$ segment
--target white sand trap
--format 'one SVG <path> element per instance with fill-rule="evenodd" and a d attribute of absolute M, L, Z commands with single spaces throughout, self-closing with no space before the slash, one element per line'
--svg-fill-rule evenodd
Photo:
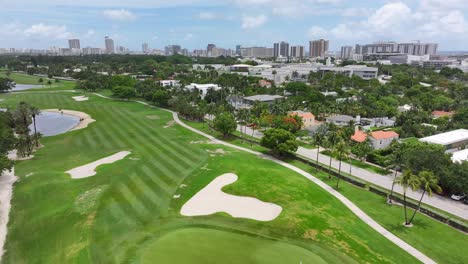
<path fill-rule="evenodd" d="M 278 217 L 282 210 L 282 207 L 272 203 L 263 202 L 255 198 L 238 196 L 227 194 L 222 191 L 222 188 L 237 181 L 238 176 L 232 173 L 228 173 L 218 177 L 192 197 L 189 201 L 185 203 L 181 210 L 181 214 L 185 216 L 200 216 L 209 215 L 220 212 L 224 212 L 236 218 L 247 218 L 260 221 L 270 221 Z"/>
<path fill-rule="evenodd" d="M 132 153 L 128 151 L 122 151 L 113 155 L 106 157 L 85 165 L 66 171 L 66 173 L 70 174 L 73 179 L 77 179 L 90 177 L 96 175 L 96 173 L 95 169 L 99 166 L 105 164 L 110 164 L 123 159 L 128 155 Z"/>
<path fill-rule="evenodd" d="M 67 115 L 75 116 L 79 118 L 80 120 L 79 124 L 70 130 L 71 131 L 73 131 L 85 128 L 91 123 L 97 121 L 93 119 L 92 120 L 91 116 L 83 112 L 76 111 L 70 110 L 66 110 L 60 109 L 62 110 L 56 109 L 47 109 L 42 111 L 48 112 L 61 113 Z"/>
<path fill-rule="evenodd" d="M 79 102 L 84 101 L 88 101 L 89 99 L 90 98 L 83 95 L 80 96 L 76 96 L 72 97 L 74 100 Z"/>
<path fill-rule="evenodd" d="M 11 172 L 7 171 L 3 171 L 3 175 L 0 171 L 0 231 L 0 261 L 4 252 L 4 245 L 7 233 L 7 226 L 9 218 L 9 214 L 11 207 L 11 201 L 13 190 L 13 186 L 14 182 L 18 179 L 14 174 L 14 168 Z"/>
<path fill-rule="evenodd" d="M 165 124 L 164 128 L 169 128 L 175 125 L 175 121 L 171 120 L 172 121 L 168 121 L 166 125 Z"/>

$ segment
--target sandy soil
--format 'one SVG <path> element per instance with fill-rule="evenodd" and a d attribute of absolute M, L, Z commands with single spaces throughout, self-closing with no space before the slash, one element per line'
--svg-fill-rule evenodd
<path fill-rule="evenodd" d="M 4 251 L 4 245 L 7 233 L 7 226 L 9 218 L 9 214 L 11 206 L 11 201 L 13 190 L 13 186 L 14 182 L 18 179 L 14 174 L 14 169 L 10 172 L 5 170 L 0 177 L 0 260 L 3 255 Z"/>
<path fill-rule="evenodd" d="M 97 121 L 93 119 L 92 120 L 91 116 L 83 112 L 75 111 L 71 110 L 67 110 L 61 109 L 62 110 L 56 109 L 45 109 L 47 110 L 42 110 L 48 112 L 62 113 L 66 115 L 76 116 L 76 117 L 80 118 L 80 120 L 79 124 L 70 130 L 71 131 L 77 130 L 85 128 L 91 123 Z"/>
<path fill-rule="evenodd" d="M 15 161 L 28 160 L 33 158 L 34 156 L 35 155 L 31 155 L 26 157 L 21 157 L 21 158 L 17 156 L 17 151 L 16 149 L 14 150 L 8 151 L 8 159 Z"/>
<path fill-rule="evenodd" d="M 167 122 L 167 124 L 163 127 L 165 128 L 169 128 L 173 126 L 174 126 L 175 122 L 176 121 L 171 121 L 173 120 Z"/>
<path fill-rule="evenodd" d="M 185 216 L 198 216 L 209 215 L 220 212 L 224 212 L 236 218 L 247 218 L 260 221 L 270 221 L 278 217 L 282 210 L 282 207 L 272 203 L 263 202 L 255 198 L 238 196 L 227 194 L 222 191 L 222 188 L 237 181 L 238 176 L 232 173 L 228 173 L 218 177 L 192 197 L 189 201 L 185 203 L 181 210 L 181 214 Z"/>
<path fill-rule="evenodd" d="M 66 173 L 70 174 L 73 179 L 77 179 L 90 177 L 96 175 L 96 173 L 95 169 L 99 166 L 105 164 L 110 164 L 123 159 L 128 155 L 132 153 L 128 151 L 122 151 L 113 155 L 106 157 L 85 165 L 66 171 Z"/>
<path fill-rule="evenodd" d="M 90 98 L 83 95 L 80 96 L 76 96 L 72 97 L 74 100 L 79 102 L 84 101 L 88 101 L 89 99 Z"/>

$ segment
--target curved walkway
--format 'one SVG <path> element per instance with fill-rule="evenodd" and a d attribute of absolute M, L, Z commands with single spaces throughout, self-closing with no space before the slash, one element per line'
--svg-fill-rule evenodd
<path fill-rule="evenodd" d="M 322 181 L 308 173 L 294 166 L 277 159 L 271 156 L 242 147 L 225 142 L 192 127 L 186 124 L 180 120 L 177 113 L 173 111 L 156 107 L 145 102 L 135 100 L 135 102 L 157 109 L 172 113 L 174 121 L 181 126 L 214 142 L 222 145 L 243 151 L 257 156 L 274 162 L 292 170 L 300 174 L 316 184 L 338 199 L 340 201 L 347 207 L 359 218 L 372 228 L 402 249 L 423 263 L 431 264 L 435 264 L 436 262 L 404 241 L 387 230 L 379 224 L 343 195 Z M 97 93 L 93 93 L 97 96 L 108 99 L 116 99 L 109 97 Z"/>

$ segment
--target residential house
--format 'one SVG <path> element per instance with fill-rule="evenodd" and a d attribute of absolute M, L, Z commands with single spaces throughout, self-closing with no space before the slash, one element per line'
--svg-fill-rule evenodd
<path fill-rule="evenodd" d="M 180 81 L 178 80 L 161 80 L 160 83 L 161 86 L 166 87 L 179 87 L 180 85 Z"/>
<path fill-rule="evenodd" d="M 185 89 L 190 90 L 188 91 L 197 90 L 199 91 L 201 97 L 204 98 L 207 94 L 208 90 L 212 89 L 216 91 L 222 89 L 216 84 L 200 84 L 192 83 L 189 85 L 185 86 Z"/>
<path fill-rule="evenodd" d="M 256 102 L 261 102 L 266 104 L 271 105 L 278 101 L 282 100 L 286 97 L 278 95 L 270 95 L 265 94 L 261 95 L 257 95 L 246 97 L 244 97 L 244 103 L 250 105 L 256 104 L 254 103 Z"/>
<path fill-rule="evenodd" d="M 432 118 L 435 119 L 442 117 L 446 117 L 451 118 L 454 114 L 453 110 L 452 112 L 442 111 L 438 111 L 436 110 L 431 113 Z"/>
<path fill-rule="evenodd" d="M 468 129 L 459 129 L 439 134 L 419 139 L 420 142 L 426 142 L 432 144 L 438 144 L 444 146 L 448 150 L 460 150 L 468 146 Z"/>
<path fill-rule="evenodd" d="M 315 125 L 315 116 L 310 112 L 306 112 L 298 110 L 296 111 L 294 111 L 290 112 L 290 116 L 297 116 L 301 118 L 302 119 L 303 127 L 304 128 L 309 128 Z"/>
<path fill-rule="evenodd" d="M 271 88 L 272 86 L 271 82 L 270 82 L 266 80 L 260 80 L 259 82 L 259 86 L 262 87 Z"/>
<path fill-rule="evenodd" d="M 398 140 L 399 136 L 399 134 L 393 131 L 377 131 L 369 133 L 369 138 L 373 148 L 376 149 L 380 149 L 388 147 L 394 140 Z M 351 137 L 351 139 L 357 142 L 363 142 L 367 139 L 368 135 L 368 134 L 360 130 L 356 130 L 355 134 Z"/>

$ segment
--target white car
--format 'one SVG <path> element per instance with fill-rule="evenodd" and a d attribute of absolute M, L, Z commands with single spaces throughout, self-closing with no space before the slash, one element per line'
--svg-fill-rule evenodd
<path fill-rule="evenodd" d="M 457 194 L 452 194 L 451 197 L 451 199 L 458 201 L 463 200 L 466 196 L 466 194 L 456 193 Z"/>

